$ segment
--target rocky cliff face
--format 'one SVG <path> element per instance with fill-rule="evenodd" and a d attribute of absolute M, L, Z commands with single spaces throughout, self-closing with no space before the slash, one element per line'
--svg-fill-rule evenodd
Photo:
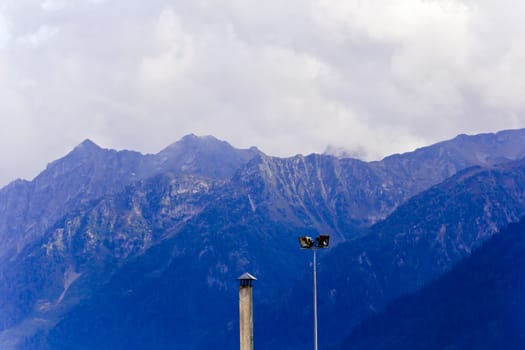
<path fill-rule="evenodd" d="M 149 348 L 175 344 L 183 348 L 233 347 L 236 342 L 236 314 L 231 314 L 236 295 L 235 277 L 248 270 L 259 278 L 257 299 L 262 310 L 257 324 L 274 330 L 272 338 L 259 338 L 257 347 L 266 348 L 286 330 L 291 349 L 302 342 L 289 337 L 291 330 L 299 331 L 308 320 L 308 307 L 297 313 L 290 300 L 308 302 L 309 281 L 296 272 L 304 270 L 305 254 L 296 247 L 296 237 L 301 234 L 329 233 L 339 245 L 328 253 L 321 267 L 322 284 L 331 288 L 321 292 L 324 310 L 331 313 L 333 322 L 325 324 L 341 332 L 387 302 L 428 282 L 496 231 L 499 226 L 523 215 L 523 164 L 509 161 L 525 154 L 525 131 L 511 131 L 492 135 L 462 136 L 444 143 L 372 163 L 321 155 L 298 156 L 284 159 L 266 156 L 255 149 L 239 150 L 213 138 L 189 136 L 153 156 L 133 152 L 104 150 L 87 140 L 62 159 L 50 164 L 34 181 L 18 181 L 0 190 L 0 339 L 0 347 L 10 349 L 80 348 Z M 453 175 L 457 174 L 436 187 L 430 188 Z M 462 170 L 475 164 L 481 167 Z M 276 319 L 296 324 L 277 323 Z M 219 301 L 209 304 L 201 300 Z"/>
<path fill-rule="evenodd" d="M 63 215 L 77 210 L 90 201 L 122 192 L 129 184 L 167 172 L 174 172 L 180 174 L 192 174 L 212 179 L 228 179 L 235 171 L 258 153 L 256 149 L 246 150 L 238 150 L 223 142 L 211 137 L 200 138 L 190 135 L 155 155 L 143 155 L 137 152 L 107 150 L 99 147 L 89 140 L 84 141 L 66 156 L 49 164 L 47 168 L 32 181 L 17 180 L 0 191 L 0 260 L 13 257 L 29 242 L 38 238 Z"/>
<path fill-rule="evenodd" d="M 370 226 L 379 221 L 384 219 L 400 205 L 413 196 L 441 182 L 462 170 L 474 166 L 488 166 L 520 159 L 525 155 L 525 130 L 515 130 L 497 133 L 472 136 L 461 135 L 454 139 L 408 153 L 388 157 L 381 161 L 367 163 L 351 158 L 339 158 L 322 155 L 297 156 L 289 158 L 277 158 L 260 155 L 240 171 L 236 178 L 240 182 L 253 181 L 252 185 L 265 191 L 265 201 L 273 207 L 274 212 L 314 225 L 322 223 L 316 228 L 321 231 L 346 232 L 348 237 L 351 233 Z M 295 213 L 288 212 L 282 207 L 291 207 Z"/>
<path fill-rule="evenodd" d="M 90 141 L 86 140 L 65 157 L 48 165 L 47 169 L 32 181 L 17 181 L 3 188 L 0 193 L 0 237 L 2 241 L 0 248 L 0 259 L 14 256 L 29 242 L 37 238 L 59 218 L 69 211 L 74 210 L 83 204 L 106 194 L 116 193 L 122 190 L 126 184 L 130 182 L 140 166 L 141 160 L 141 155 L 134 152 L 118 152 L 101 149 Z"/>

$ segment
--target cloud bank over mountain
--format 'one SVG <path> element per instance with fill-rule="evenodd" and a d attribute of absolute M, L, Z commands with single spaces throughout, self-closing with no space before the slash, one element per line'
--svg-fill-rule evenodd
<path fill-rule="evenodd" d="M 281 156 L 322 151 L 329 145 L 369 159 L 376 159 L 394 152 L 402 152 L 462 133 L 474 133 L 521 127 L 525 121 L 524 83 L 519 79 L 524 75 L 525 44 L 522 37 L 524 4 L 509 1 L 431 0 L 372 1 L 346 0 L 237 1 L 99 0 L 8 0 L 0 4 L 0 161 L 2 165 L 1 185 L 21 176 L 30 178 L 50 160 L 62 155 L 81 140 L 89 137 L 105 147 L 136 149 L 153 153 L 187 133 L 212 134 L 239 147 L 257 146 L 267 153 Z"/>

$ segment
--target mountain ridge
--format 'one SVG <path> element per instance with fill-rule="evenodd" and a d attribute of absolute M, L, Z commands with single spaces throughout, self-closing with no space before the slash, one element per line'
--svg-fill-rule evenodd
<path fill-rule="evenodd" d="M 165 164 L 159 161 L 159 157 L 170 159 L 170 154 L 144 155 L 138 152 L 125 150 L 119 151 L 101 148 L 90 140 L 85 140 L 62 158 L 52 162 L 38 175 L 31 181 L 17 181 L 0 189 L 0 237 L 5 243 L 0 246 L 0 261 L 4 258 L 13 258 L 27 242 L 37 238 L 68 210 L 74 210 L 85 203 L 103 196 L 118 193 L 131 183 L 168 171 L 179 171 L 182 166 L 177 158 Z M 194 172 L 213 178 L 230 174 L 250 158 L 249 151 L 237 150 L 231 147 L 227 149 L 229 162 L 223 167 L 218 162 L 206 169 Z M 234 156 L 236 152 L 243 153 L 238 157 Z M 184 152 L 184 146 L 180 146 L 180 152 Z M 19 236 L 13 236 L 11 232 L 17 232 Z M 187 155 L 192 154 L 188 149 Z M 220 171 L 214 170 L 221 167 Z M 200 141 L 194 140 L 194 144 Z"/>

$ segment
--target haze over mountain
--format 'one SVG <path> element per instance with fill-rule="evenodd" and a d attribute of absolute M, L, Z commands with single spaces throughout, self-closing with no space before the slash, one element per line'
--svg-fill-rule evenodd
<path fill-rule="evenodd" d="M 87 136 L 111 148 L 154 152 L 187 133 L 212 134 L 242 147 L 256 145 L 268 154 L 281 156 L 322 151 L 328 145 L 348 148 L 373 159 L 450 138 L 462 132 L 475 133 L 525 126 L 525 106 L 523 85 L 525 44 L 523 40 L 525 5 L 514 0 L 487 1 L 459 0 L 422 1 L 416 0 L 325 0 L 295 1 L 268 0 L 263 3 L 253 1 L 91 0 L 3 0 L 0 7 L 0 79 L 2 135 L 0 139 L 0 186 L 17 177 L 33 177 L 44 168 L 47 161 L 57 158 Z"/>
<path fill-rule="evenodd" d="M 310 285 L 307 262 L 310 257 L 297 248 L 297 235 L 329 233 L 335 247 L 323 252 L 319 276 L 322 329 L 326 344 L 338 342 L 359 322 L 398 297 L 414 291 L 440 275 L 507 224 L 525 214 L 525 164 L 520 160 L 525 154 L 525 130 L 511 130 L 493 134 L 463 136 L 408 153 L 369 163 L 354 159 L 315 154 L 285 158 L 270 157 L 255 148 L 240 150 L 214 138 L 190 135 L 152 156 L 129 151 L 103 150 L 88 139 L 63 158 L 51 163 L 34 181 L 16 181 L 0 190 L 0 343 L 1 349 L 143 349 L 169 346 L 188 349 L 229 348 L 237 345 L 236 277 L 247 270 L 259 278 L 255 290 L 256 309 L 256 343 L 258 348 L 300 349 L 311 340 L 299 336 L 302 329 L 310 329 Z"/>

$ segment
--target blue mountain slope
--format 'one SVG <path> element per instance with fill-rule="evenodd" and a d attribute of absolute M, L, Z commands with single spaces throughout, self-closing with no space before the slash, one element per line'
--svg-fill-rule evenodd
<path fill-rule="evenodd" d="M 352 333 L 337 349 L 370 349 L 374 350 L 387 349 L 481 349 L 521 349 L 525 347 L 525 222 L 523 218 L 519 223 L 511 225 L 485 243 L 468 258 L 454 266 L 450 272 L 415 293 L 395 301 L 383 311 L 360 324 Z"/>

